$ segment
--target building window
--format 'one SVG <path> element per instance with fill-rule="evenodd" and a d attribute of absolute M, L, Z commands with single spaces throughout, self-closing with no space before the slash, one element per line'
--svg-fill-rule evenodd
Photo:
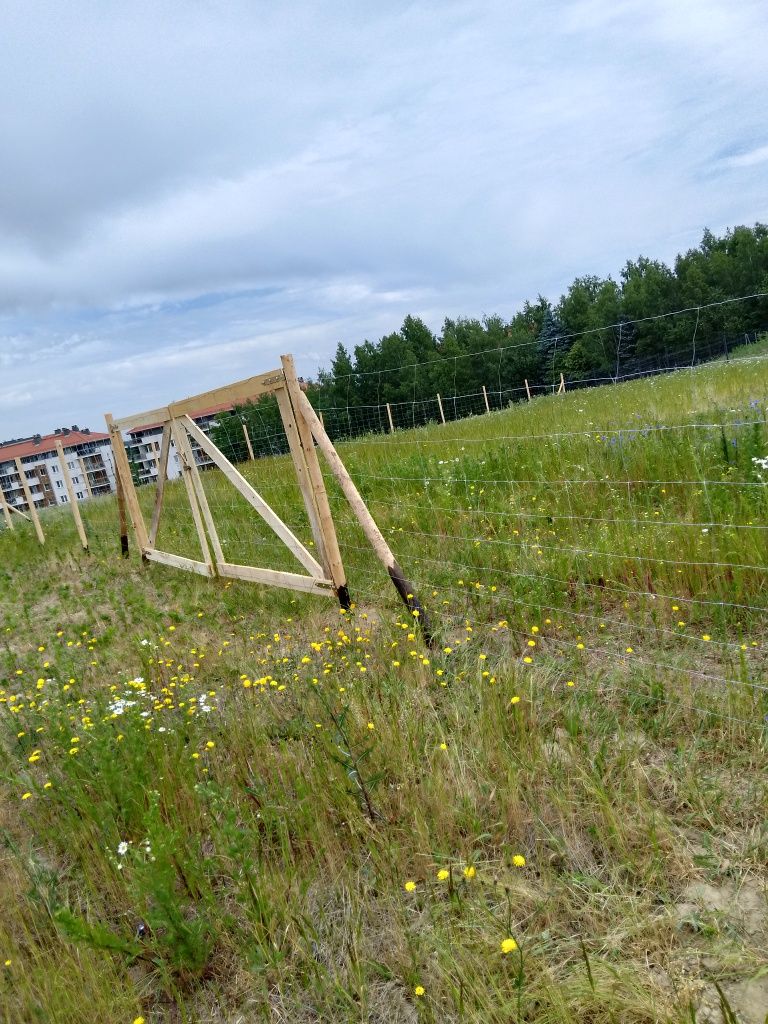
<path fill-rule="evenodd" d="M 77 492 L 76 497 L 77 495 L 78 500 L 83 500 L 84 496 L 82 492 Z"/>
<path fill-rule="evenodd" d="M 57 488 L 61 489 L 63 485 L 61 480 L 57 480 L 56 482 Z"/>

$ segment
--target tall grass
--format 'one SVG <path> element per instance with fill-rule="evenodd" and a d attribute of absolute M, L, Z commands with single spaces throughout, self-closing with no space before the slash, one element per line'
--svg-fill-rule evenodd
<path fill-rule="evenodd" d="M 687 884 L 698 878 L 715 887 L 765 884 L 765 611 L 766 492 L 753 459 L 767 454 L 764 365 L 746 360 L 590 392 L 544 398 L 490 416 L 340 445 L 341 454 L 426 602 L 440 642 L 426 649 L 333 487 L 332 501 L 356 609 L 344 616 L 329 600 L 200 578 L 120 559 L 113 500 L 88 501 L 82 509 L 93 552 L 82 555 L 65 509 L 46 516 L 47 544 L 41 549 L 26 526 L 0 536 L 2 855 L 0 890 L 0 1004 L 1 1021 L 361 1021 L 690 1022 L 706 986 L 750 977 L 760 969 L 767 924 L 701 906 L 680 916 Z M 251 514 L 218 473 L 208 472 L 203 481 L 230 560 L 294 569 L 290 555 Z M 240 467 L 290 525 L 308 536 L 289 464 L 276 458 Z M 196 540 L 182 487 L 172 484 L 159 540 L 166 549 L 194 556 Z"/>

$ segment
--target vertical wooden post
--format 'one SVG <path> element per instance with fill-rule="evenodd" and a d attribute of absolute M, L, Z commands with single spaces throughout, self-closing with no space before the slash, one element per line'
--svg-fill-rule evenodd
<path fill-rule="evenodd" d="M 68 467 L 64 450 L 60 440 L 56 440 L 55 444 L 73 516 L 80 540 L 84 550 L 88 552 L 88 541 L 84 528 L 75 491 L 70 473 Z"/>
<path fill-rule="evenodd" d="M 10 509 L 1 489 L 0 490 L 0 506 L 2 506 L 6 527 L 12 531 L 15 529 L 10 512 Z"/>
<path fill-rule="evenodd" d="M 166 423 L 163 428 L 160 454 L 157 466 L 158 470 L 156 495 L 150 527 L 148 541 L 150 548 L 155 546 L 163 500 L 166 479 L 171 437 L 170 424 Z"/>
<path fill-rule="evenodd" d="M 19 474 L 23 491 L 28 508 L 29 515 L 32 520 L 40 544 L 45 544 L 45 538 L 31 491 L 30 491 L 25 472 L 20 458 L 16 457 L 15 462 L 16 467 Z"/>
<path fill-rule="evenodd" d="M 89 498 L 93 496 L 92 488 L 90 483 L 88 471 L 86 467 L 82 456 L 78 456 L 81 473 L 85 483 L 85 487 Z"/>
<path fill-rule="evenodd" d="M 482 389 L 486 411 L 486 413 L 490 413 L 490 408 L 488 396 L 487 391 L 485 385 L 482 385 Z"/>
<path fill-rule="evenodd" d="M 442 424 L 446 422 L 444 414 L 443 407 L 440 394 L 438 393 L 436 397 L 438 403 L 440 416 Z"/>
<path fill-rule="evenodd" d="M 393 419 L 390 404 L 386 402 L 386 408 L 390 430 L 391 433 L 394 433 L 395 428 L 394 427 Z"/>
<path fill-rule="evenodd" d="M 527 379 L 525 379 L 524 382 L 528 401 L 530 402 L 531 400 L 531 394 L 529 384 Z"/>
<path fill-rule="evenodd" d="M 118 504 L 120 508 L 120 490 L 122 489 L 123 499 L 143 557 L 148 544 L 148 535 L 137 497 L 130 469 L 130 465 L 121 432 L 115 423 L 112 414 L 106 413 L 105 418 L 113 449 L 116 482 L 123 487 L 118 486 Z M 122 539 L 123 524 L 121 519 L 121 537 Z"/>
<path fill-rule="evenodd" d="M 351 602 L 347 582 L 326 490 L 312 436 L 312 431 L 303 412 L 304 402 L 312 408 L 299 386 L 292 355 L 282 355 L 281 362 L 285 378 L 287 397 L 291 405 L 299 442 L 304 458 L 317 512 L 318 525 L 322 535 L 329 573 L 342 608 L 349 609 Z M 326 437 L 324 429 L 312 410 L 321 431 Z"/>
<path fill-rule="evenodd" d="M 562 371 L 560 374 L 560 382 L 557 394 L 561 394 L 565 393 L 565 382 L 564 377 Z"/>
<path fill-rule="evenodd" d="M 115 483 L 119 520 L 121 552 L 123 558 L 129 558 L 128 528 L 127 524 L 126 505 L 124 492 L 121 480 L 118 472 L 116 470 L 115 475 Z"/>
<path fill-rule="evenodd" d="M 189 464 L 190 476 L 213 550 L 216 561 L 222 563 L 226 561 L 220 542 L 214 520 L 212 516 L 189 437 L 183 422 L 172 421 L 171 430 L 176 428 L 177 446 Z"/>
<path fill-rule="evenodd" d="M 415 593 L 413 585 L 405 576 L 387 542 L 368 509 L 306 396 L 299 392 L 297 396 L 298 412 L 306 422 L 364 532 L 376 555 L 385 566 L 394 586 L 406 606 L 418 620 L 427 643 L 432 644 L 433 640 L 430 625 L 425 612 Z"/>
<path fill-rule="evenodd" d="M 192 514 L 202 553 L 202 558 L 211 573 L 213 573 L 213 564 L 198 501 L 192 467 L 194 460 L 184 429 L 175 420 L 170 421 L 171 437 L 178 451 L 184 481 Z M 220 561 L 224 561 L 223 554 Z"/>
<path fill-rule="evenodd" d="M 255 461 L 254 453 L 250 437 L 248 432 L 247 425 L 245 421 L 243 421 L 242 424 L 243 433 L 245 438 L 246 443 L 250 461 Z"/>

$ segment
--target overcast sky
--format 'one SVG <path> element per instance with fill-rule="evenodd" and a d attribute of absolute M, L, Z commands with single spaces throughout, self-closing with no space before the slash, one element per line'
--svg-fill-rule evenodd
<path fill-rule="evenodd" d="M 668 259 L 699 241 L 703 230 L 768 220 L 768 13 L 765 0 L 629 0 L 422 2 L 143 2 L 3 0 L 0 6 L 0 440 L 75 423 L 101 429 L 103 411 L 125 415 L 272 368 L 290 350 L 305 375 L 326 364 L 339 340 L 350 346 L 396 329 L 409 311 L 438 329 L 445 315 L 511 314 L 529 296 L 557 297 L 577 273 L 617 274 L 626 259 L 641 254 Z"/>

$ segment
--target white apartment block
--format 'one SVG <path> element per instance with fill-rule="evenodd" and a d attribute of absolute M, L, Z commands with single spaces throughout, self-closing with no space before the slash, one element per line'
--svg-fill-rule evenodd
<path fill-rule="evenodd" d="M 129 460 L 136 466 L 136 479 L 139 484 L 157 483 L 163 428 L 163 424 L 149 424 L 129 431 L 126 449 Z M 217 422 L 217 414 L 231 411 L 231 404 L 214 406 L 195 416 L 194 422 L 207 434 Z M 166 475 L 169 480 L 179 478 L 181 474 L 181 466 L 175 446 L 171 441 Z M 190 438 L 190 443 L 197 465 L 201 468 L 210 468 L 213 463 L 194 440 Z"/>
<path fill-rule="evenodd" d="M 0 443 L 0 494 L 9 507 L 25 512 L 28 508 L 16 460 L 20 461 L 33 502 L 37 509 L 66 504 L 68 499 L 63 467 L 55 444 L 61 442 L 64 457 L 77 499 L 83 501 L 92 497 L 112 493 L 115 489 L 115 472 L 109 435 L 75 427 L 61 428 L 48 435 L 37 434 L 27 438 Z"/>

